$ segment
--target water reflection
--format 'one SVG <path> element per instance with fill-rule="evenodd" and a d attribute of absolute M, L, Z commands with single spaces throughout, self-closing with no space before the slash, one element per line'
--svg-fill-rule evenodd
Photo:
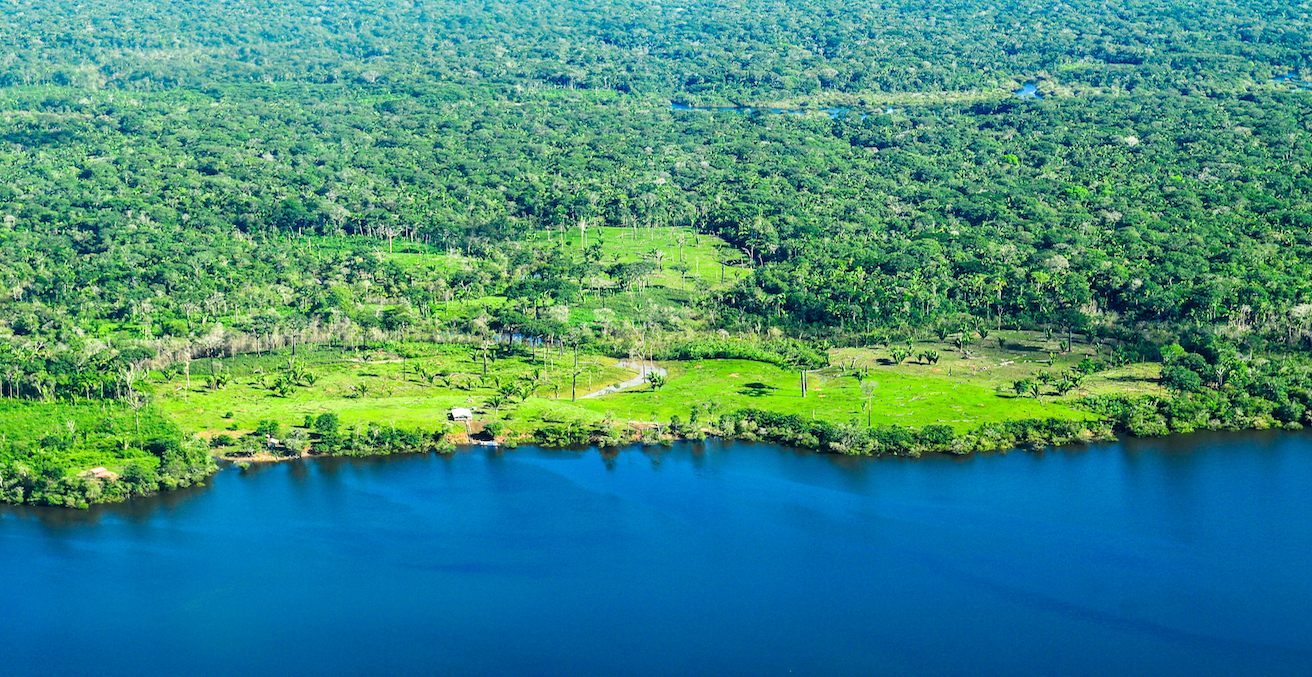
<path fill-rule="evenodd" d="M 1287 73 L 1282 75 L 1278 75 L 1272 78 L 1273 83 L 1288 85 L 1300 90 L 1312 90 L 1312 82 L 1300 79 L 1297 73 Z"/>

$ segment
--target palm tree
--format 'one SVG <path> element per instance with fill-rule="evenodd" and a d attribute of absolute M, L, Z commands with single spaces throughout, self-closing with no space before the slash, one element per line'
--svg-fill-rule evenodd
<path fill-rule="evenodd" d="M 489 396 L 485 401 L 485 406 L 493 408 L 494 416 L 499 415 L 499 408 L 507 404 L 509 400 L 503 395 L 499 393 Z"/>
<path fill-rule="evenodd" d="M 957 340 L 957 344 L 961 350 L 963 355 L 967 355 L 969 346 L 974 343 L 974 337 L 967 329 L 963 328 L 960 336 Z"/>
<path fill-rule="evenodd" d="M 663 271 L 663 262 L 666 255 L 660 248 L 653 248 L 649 254 L 652 259 L 658 266 L 658 271 Z"/>

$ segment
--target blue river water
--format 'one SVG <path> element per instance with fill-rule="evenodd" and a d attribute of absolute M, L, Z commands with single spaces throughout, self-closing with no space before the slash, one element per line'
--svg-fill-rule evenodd
<path fill-rule="evenodd" d="M 369 459 L 330 459 L 220 472 L 208 486 L 83 512 L 17 507 L 0 508 L 0 675 L 735 675 L 1308 675 L 1312 652 L 1312 434 L 1264 432 L 1198 435 L 1055 450 L 915 460 L 843 458 L 740 443 L 679 444 L 670 449 L 572 452 L 525 449 Z"/>

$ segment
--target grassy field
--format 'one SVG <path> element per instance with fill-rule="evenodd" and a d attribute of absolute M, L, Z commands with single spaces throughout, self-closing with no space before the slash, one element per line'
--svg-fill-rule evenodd
<path fill-rule="evenodd" d="M 834 365 L 853 364 L 899 375 L 949 380 L 990 389 L 1009 389 L 1016 380 L 1034 377 L 1041 372 L 1057 374 L 1073 368 L 1086 358 L 1106 362 L 1109 358 L 1109 350 L 1076 342 L 1067 353 L 1061 352 L 1061 337 L 1046 338 L 1041 332 L 1006 331 L 992 334 L 984 342 L 970 347 L 971 359 L 963 358 L 960 350 L 950 343 L 928 340 L 916 341 L 912 347 L 912 358 L 893 366 L 891 352 L 887 347 L 875 350 L 846 348 L 829 351 Z M 1135 363 L 1095 373 L 1080 387 L 1060 398 L 1050 390 L 1046 391 L 1045 400 L 1070 401 L 1083 396 L 1113 394 L 1143 395 L 1141 394 L 1166 395 L 1166 391 L 1157 383 L 1161 365 L 1156 363 Z M 932 365 L 918 362 L 915 355 L 927 350 L 936 350 L 940 355 L 939 363 Z M 998 345 L 999 337 L 1006 347 Z"/>
<path fill-rule="evenodd" d="M 700 284 L 709 287 L 731 283 L 751 273 L 740 264 L 743 254 L 716 236 L 696 233 L 691 229 L 668 226 L 635 228 L 604 226 L 591 226 L 586 229 L 586 245 L 601 244 L 601 266 L 642 261 L 656 262 L 654 252 L 661 251 L 660 271 L 651 278 L 651 284 L 676 289 L 692 290 Z M 397 241 L 391 251 L 384 245 L 372 243 L 379 257 L 411 271 L 432 271 L 447 274 L 475 264 L 479 259 L 422 245 Z M 559 231 L 539 231 L 523 243 L 535 247 L 563 246 L 576 255 L 583 255 L 585 235 L 575 227 Z M 608 286 L 610 282 L 600 278 L 601 283 Z"/>
<path fill-rule="evenodd" d="M 376 424 L 432 428 L 446 424 L 446 411 L 455 406 L 488 409 L 488 418 L 510 414 L 521 423 L 556 418 L 570 396 L 569 374 L 573 364 L 573 355 L 553 353 L 545 360 L 540 349 L 536 360 L 524 355 L 489 359 L 488 378 L 482 378 L 482 354 L 475 346 L 408 344 L 402 350 L 358 352 L 322 349 L 303 352 L 293 360 L 288 351 L 266 356 L 244 356 L 221 364 L 219 371 L 233 378 L 222 390 L 206 387 L 207 361 L 197 361 L 193 368 L 190 386 L 176 373 L 154 387 L 160 395 L 158 405 L 185 429 L 207 436 L 222 434 L 237 435 L 253 430 L 260 420 L 273 419 L 285 425 L 298 424 L 307 416 L 330 412 L 337 414 L 344 425 Z M 579 395 L 632 377 L 635 372 L 613 366 L 614 360 L 596 355 L 580 355 Z M 504 385 L 531 382 L 534 394 L 522 403 L 494 409 L 486 404 Z M 293 366 L 314 374 L 312 385 L 304 379 L 282 395 L 270 387 Z M 429 382 L 418 369 L 441 375 Z M 594 414 L 579 409 L 576 417 L 595 418 Z"/>
<path fill-rule="evenodd" d="M 605 413 L 618 420 L 668 421 L 672 415 L 687 421 L 694 406 L 721 412 L 750 407 L 838 422 L 866 422 L 918 427 L 937 422 L 965 429 L 982 423 L 1010 418 L 1085 418 L 1089 416 L 1061 404 L 1001 395 L 978 385 L 944 379 L 910 375 L 892 370 L 872 370 L 865 380 L 876 384 L 870 402 L 873 408 L 867 418 L 865 396 L 857 379 L 834 368 L 808 373 L 808 395 L 802 398 L 799 373 L 759 362 L 725 359 L 663 364 L 669 371 L 667 386 L 654 393 L 648 388 L 617 393 L 583 403 L 584 407 Z"/>
<path fill-rule="evenodd" d="M 630 228 L 594 226 L 586 230 L 587 245 L 602 244 L 599 266 L 604 268 L 617 263 L 656 262 L 655 252 L 661 252 L 658 271 L 649 278 L 647 286 L 640 291 L 618 291 L 618 284 L 599 271 L 583 285 L 592 290 L 609 290 L 603 297 L 590 292 L 571 308 L 571 323 L 591 322 L 595 319 L 592 311 L 602 308 L 613 310 L 619 319 L 643 316 L 654 308 L 687 309 L 696 292 L 731 285 L 751 272 L 741 266 L 742 254 L 717 237 L 697 234 L 692 229 L 672 227 Z M 478 259 L 419 244 L 397 241 L 392 252 L 384 245 L 374 245 L 376 255 L 420 276 L 431 273 L 445 275 L 477 265 Z M 453 298 L 434 309 L 443 319 L 452 320 L 476 316 L 483 310 L 492 310 L 506 303 L 505 297 L 491 295 L 478 298 Z M 583 235 L 576 227 L 564 231 L 538 232 L 523 244 L 537 248 L 562 246 L 579 256 L 583 251 Z M 349 240 L 329 241 L 323 248 L 344 247 Z"/>
<path fill-rule="evenodd" d="M 659 271 L 652 279 L 652 284 L 674 289 L 694 289 L 700 283 L 709 287 L 721 285 L 721 277 L 726 285 L 750 274 L 746 268 L 720 264 L 741 259 L 743 255 L 719 238 L 709 235 L 699 235 L 690 229 L 673 227 L 629 228 L 602 226 L 593 226 L 586 229 L 587 246 L 602 242 L 602 265 L 653 260 L 653 251 L 663 252 Z M 562 233 L 539 233 L 539 242 L 563 242 L 567 248 L 582 252 L 583 236 L 577 228 L 571 228 Z"/>
<path fill-rule="evenodd" d="M 60 467 L 78 471 L 101 466 L 118 473 L 128 461 L 151 467 L 158 465 L 158 458 L 139 448 L 139 441 L 172 434 L 175 429 L 169 418 L 157 410 L 147 408 L 138 415 L 123 404 L 115 402 L 100 402 L 80 404 L 62 403 L 40 403 L 3 398 L 0 402 L 0 460 L 13 460 Z"/>
<path fill-rule="evenodd" d="M 1103 356 L 1094 347 L 1079 345 L 1066 354 L 1057 353 L 1059 345 L 1037 333 L 1005 332 L 1001 347 L 993 337 L 967 359 L 944 343 L 927 341 L 915 344 L 913 351 L 937 350 L 941 355 L 937 365 L 910 361 L 894 365 L 887 348 L 842 348 L 831 350 L 831 367 L 807 373 L 808 394 L 802 397 L 799 373 L 761 362 L 731 359 L 660 363 L 668 372 L 667 384 L 658 391 L 646 385 L 594 399 L 570 401 L 569 373 L 572 355 L 515 355 L 490 362 L 487 378 L 482 377 L 481 352 L 473 346 L 414 344 L 364 353 L 325 349 L 303 351 L 293 362 L 289 354 L 238 357 L 221 368 L 233 378 L 224 389 L 212 389 L 204 385 L 208 364 L 200 360 L 193 367 L 191 388 L 177 372 L 155 386 L 159 407 L 183 428 L 206 436 L 248 433 L 262 420 L 273 419 L 287 426 L 328 411 L 337 414 L 345 426 L 370 424 L 432 428 L 443 426 L 450 407 L 461 406 L 477 410 L 480 424 L 499 419 L 511 433 L 529 434 L 544 422 L 592 421 L 604 418 L 617 422 L 669 422 L 674 416 L 686 421 L 694 408 L 701 414 L 753 407 L 830 421 L 919 427 L 942 423 L 964 430 L 986 423 L 1019 418 L 1088 419 L 1091 415 L 1071 406 L 1078 396 L 1113 393 L 1162 393 L 1155 380 L 1157 365 L 1135 364 L 1095 374 L 1065 397 L 1046 390 L 1038 398 L 1016 396 L 1010 384 L 1042 371 L 1059 372 L 1073 367 L 1083 359 Z M 580 356 L 579 395 L 634 377 L 637 372 L 617 366 L 614 358 L 590 354 Z M 270 385 L 292 365 L 314 373 L 313 384 L 302 383 L 279 393 Z M 496 397 L 504 385 L 531 384 L 529 397 Z"/>

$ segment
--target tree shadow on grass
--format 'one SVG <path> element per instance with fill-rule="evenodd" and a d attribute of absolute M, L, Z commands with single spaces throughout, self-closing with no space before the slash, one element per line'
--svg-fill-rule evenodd
<path fill-rule="evenodd" d="M 1145 376 L 1131 375 L 1122 375 L 1118 376 L 1113 376 L 1105 377 L 1105 380 L 1109 381 L 1125 383 L 1157 383 L 1160 379 Z"/>
<path fill-rule="evenodd" d="M 761 397 L 773 394 L 777 388 L 760 382 L 746 383 L 739 391 L 740 394 L 752 397 Z"/>

